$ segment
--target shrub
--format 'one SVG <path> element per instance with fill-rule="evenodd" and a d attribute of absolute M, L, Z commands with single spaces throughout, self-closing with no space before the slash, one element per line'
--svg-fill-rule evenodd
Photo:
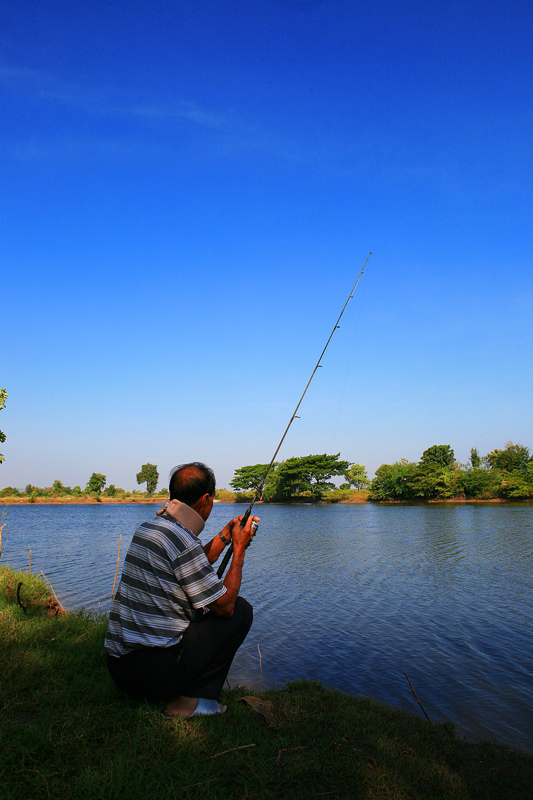
<path fill-rule="evenodd" d="M 237 492 L 235 495 L 235 503 L 249 503 L 253 500 L 254 492 L 251 491 L 247 492 Z"/>
<path fill-rule="evenodd" d="M 351 489 L 349 484 L 344 484 L 340 486 L 340 487 L 330 491 L 323 495 L 322 501 L 328 503 L 335 503 L 349 498 L 357 494 L 359 494 L 359 490 Z"/>
<path fill-rule="evenodd" d="M 225 502 L 230 502 L 235 501 L 236 493 L 226 489 L 217 489 L 215 496 L 216 499 Z"/>

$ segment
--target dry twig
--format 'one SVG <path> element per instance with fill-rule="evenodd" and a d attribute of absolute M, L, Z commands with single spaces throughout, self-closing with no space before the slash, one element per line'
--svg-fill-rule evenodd
<path fill-rule="evenodd" d="M 121 542 L 122 534 L 120 534 L 119 539 L 119 544 L 117 558 L 116 569 L 112 592 L 111 596 L 111 600 L 113 600 L 118 571 L 119 565 L 120 552 L 121 546 Z"/>
<path fill-rule="evenodd" d="M 249 748 L 254 747 L 256 746 L 254 742 L 253 744 L 250 744 L 237 747 L 226 750 L 212 756 L 208 758 L 210 759 L 208 760 L 213 759 L 218 757 L 235 751 Z"/>
<path fill-rule="evenodd" d="M 65 610 L 58 598 L 55 592 L 51 583 L 41 570 L 41 574 L 45 580 L 48 584 L 58 605 L 60 609 L 60 610 L 64 612 Z"/>
<path fill-rule="evenodd" d="M 408 676 L 407 673 L 403 672 L 408 681 L 411 688 L 413 694 L 416 700 L 420 706 L 426 717 L 429 722 L 431 722 L 431 721 L 428 715 L 419 699 L 416 694 L 416 693 Z"/>

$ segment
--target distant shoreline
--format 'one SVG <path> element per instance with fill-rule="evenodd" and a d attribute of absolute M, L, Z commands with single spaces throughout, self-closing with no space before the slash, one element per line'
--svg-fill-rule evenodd
<path fill-rule="evenodd" d="M 35 497 L 32 501 L 28 498 L 24 497 L 5 498 L 8 506 L 17 505 L 93 505 L 116 504 L 142 503 L 161 504 L 166 501 L 166 498 L 146 498 L 138 496 L 125 498 L 102 497 L 98 500 L 93 497 L 85 497 L 75 498 L 71 497 L 63 498 L 58 497 L 54 498 L 50 497 Z"/>
<path fill-rule="evenodd" d="M 165 498 L 131 497 L 124 498 L 102 497 L 98 500 L 93 497 L 84 497 L 75 499 L 71 497 L 65 498 L 36 497 L 33 501 L 24 497 L 6 498 L 5 508 L 14 505 L 105 505 L 128 504 L 164 504 Z M 447 504 L 478 504 L 482 503 L 501 504 L 518 503 L 533 504 L 532 500 L 522 500 L 497 498 L 485 499 L 473 498 L 469 499 L 461 498 L 454 498 L 423 500 L 399 500 L 371 501 L 365 498 L 357 497 L 345 499 L 332 503 L 326 501 L 318 504 L 323 505 L 366 504 L 372 503 L 376 505 L 424 505 Z M 248 501 L 238 502 L 232 499 L 220 500 L 213 501 L 218 504 L 231 504 L 246 505 Z M 299 501 L 289 504 L 297 506 L 303 504 Z M 280 505 L 280 503 L 272 503 L 268 505 Z M 262 504 L 261 500 L 255 504 Z"/>

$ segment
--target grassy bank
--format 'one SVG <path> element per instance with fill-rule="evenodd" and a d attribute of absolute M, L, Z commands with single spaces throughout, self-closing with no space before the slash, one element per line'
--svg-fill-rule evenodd
<path fill-rule="evenodd" d="M 281 690 L 253 694 L 272 705 L 272 716 L 268 721 L 241 699 L 252 692 L 239 687 L 226 692 L 227 714 L 221 717 L 169 722 L 163 718 L 157 706 L 133 703 L 120 696 L 107 675 L 103 650 L 106 619 L 79 613 L 63 613 L 50 598 L 46 585 L 36 577 L 2 568 L 0 572 L 1 687 L 0 728 L 0 783 L 2 800 L 37 798 L 100 800 L 126 797 L 130 800 L 174 797 L 229 800 L 278 798 L 360 798 L 397 800 L 443 798 L 467 800 L 518 800 L 530 798 L 533 781 L 533 756 L 490 743 L 468 743 L 459 738 L 449 726 L 435 725 L 371 700 L 343 695 L 313 682 L 296 682 Z"/>

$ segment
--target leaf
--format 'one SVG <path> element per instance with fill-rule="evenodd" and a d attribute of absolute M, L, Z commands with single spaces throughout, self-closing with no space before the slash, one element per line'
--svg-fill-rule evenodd
<path fill-rule="evenodd" d="M 264 717 L 269 728 L 273 728 L 276 724 L 274 715 L 272 711 L 272 703 L 269 701 L 259 699 L 252 696 L 246 696 L 240 699 L 246 703 L 257 713 Z"/>

